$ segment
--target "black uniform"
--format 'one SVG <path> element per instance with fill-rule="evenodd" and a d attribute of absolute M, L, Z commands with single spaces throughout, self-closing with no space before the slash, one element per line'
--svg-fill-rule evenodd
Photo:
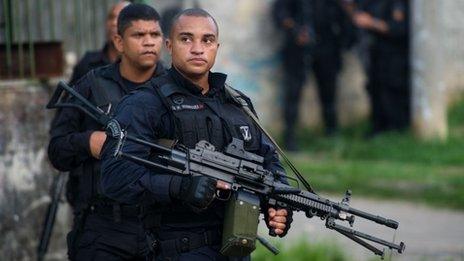
<path fill-rule="evenodd" d="M 103 196 L 99 190 L 100 162 L 91 156 L 89 142 L 90 135 L 93 131 L 102 130 L 101 126 L 91 118 L 76 109 L 67 108 L 62 110 L 58 113 L 50 131 L 51 137 L 48 152 L 51 163 L 58 169 L 62 171 L 70 171 L 71 185 L 67 192 L 69 201 L 73 207 L 75 217 L 72 231 L 68 235 L 68 253 L 71 260 L 127 260 L 138 259 L 143 260 L 147 251 L 144 231 L 138 219 L 139 209 L 136 205 L 126 205 L 117 203 Z M 78 81 L 75 88 L 79 93 L 104 110 L 111 110 L 110 103 L 113 109 L 121 98 L 139 85 L 122 78 L 119 72 L 119 63 L 114 63 L 91 71 Z M 162 74 L 164 70 L 159 62 L 154 76 Z"/>
<path fill-rule="evenodd" d="M 160 138 L 177 139 L 182 144 L 192 149 L 199 140 L 206 140 L 214 145 L 220 152 L 234 137 L 244 141 L 245 149 L 263 156 L 265 160 L 265 167 L 271 170 L 283 170 L 273 146 L 252 121 L 226 93 L 224 87 L 226 75 L 218 73 L 210 73 L 209 80 L 210 90 L 206 95 L 202 95 L 200 89 L 182 76 L 179 72 L 171 68 L 166 75 L 152 80 L 149 87 L 144 88 L 124 98 L 116 110 L 115 117 L 124 129 L 131 135 L 153 142 Z M 144 223 L 158 241 L 156 245 L 156 259 L 185 260 L 228 260 L 218 253 L 221 241 L 224 210 L 224 202 L 216 201 L 207 210 L 197 213 L 174 199 L 170 191 L 179 181 L 181 177 L 159 173 L 127 160 L 112 157 L 117 141 L 109 140 L 105 144 L 102 156 L 102 189 L 107 196 L 119 201 L 131 204 L 142 201 L 153 202 L 156 206 L 144 216 Z M 149 148 L 126 140 L 123 151 L 143 158 L 149 157 L 150 152 Z"/>
<path fill-rule="evenodd" d="M 107 42 L 101 50 L 91 51 L 86 52 L 83 57 L 79 62 L 73 69 L 73 73 L 69 82 L 70 85 L 74 85 L 77 81 L 91 70 L 96 68 L 110 64 L 111 62 L 108 56 L 109 45 Z"/>
<path fill-rule="evenodd" d="M 86 74 L 93 69 L 107 65 L 111 63 L 111 62 L 108 56 L 108 51 L 109 45 L 107 42 L 101 50 L 89 51 L 85 53 L 81 60 L 77 63 L 73 69 L 73 72 L 69 81 L 69 84 L 72 85 L 76 84 L 76 82 Z M 56 116 L 62 109 L 58 109 L 56 114 L 52 121 L 51 126 L 55 125 Z M 67 189 L 74 186 L 72 180 L 68 180 L 67 186 L 66 184 Z M 70 197 L 69 193 L 67 193 L 67 197 Z"/>
<path fill-rule="evenodd" d="M 284 103 L 284 108 L 283 113 L 285 126 L 284 129 L 284 144 L 287 149 L 295 149 L 295 126 L 298 119 L 300 101 L 302 88 L 306 80 L 307 69 L 309 65 L 310 45 L 309 43 L 302 45 L 297 43 L 297 38 L 299 34 L 306 32 L 311 37 L 315 36 L 310 18 L 310 5 L 309 1 L 303 0 L 276 0 L 273 7 L 273 16 L 277 27 L 284 29 L 285 37 L 282 52 L 284 80 L 285 85 L 283 89 Z M 284 19 L 291 19 L 295 23 L 293 28 L 288 29 L 283 26 Z"/>
<path fill-rule="evenodd" d="M 337 122 L 335 98 L 337 76 L 341 65 L 341 50 L 347 25 L 346 17 L 339 3 L 333 0 L 276 0 L 273 11 L 277 26 L 285 29 L 285 44 L 283 50 L 284 80 L 285 84 L 284 93 L 284 110 L 285 126 L 284 141 L 291 150 L 294 142 L 294 130 L 298 117 L 298 111 L 302 88 L 306 80 L 306 75 L 309 69 L 313 70 L 317 85 L 319 97 L 322 107 L 322 114 L 327 134 L 331 134 L 337 130 Z M 307 30 L 311 42 L 300 46 L 297 42 L 298 35 Z M 289 19 L 296 24 L 290 29 L 284 27 L 284 21 Z"/>
<path fill-rule="evenodd" d="M 409 11 L 408 0 L 365 0 L 360 5 L 361 9 L 369 13 L 374 17 L 385 21 L 389 27 L 389 31 L 385 34 L 372 31 L 369 32 L 371 39 L 368 56 L 369 61 L 367 90 L 370 96 L 372 112 L 372 130 L 374 134 L 380 132 L 390 130 L 400 130 L 409 126 L 410 120 L 410 95 L 409 72 L 409 21 L 408 17 Z"/>
<path fill-rule="evenodd" d="M 348 46 L 349 42 L 352 37 L 350 33 L 352 34 L 351 25 L 339 2 L 335 0 L 312 0 L 312 17 L 315 35 L 315 41 L 312 53 L 311 66 L 316 80 L 319 97 L 322 107 L 322 114 L 325 125 L 326 134 L 332 134 L 337 131 L 338 126 L 337 122 L 336 105 L 336 97 L 337 79 L 342 63 L 341 57 L 343 48 Z"/>

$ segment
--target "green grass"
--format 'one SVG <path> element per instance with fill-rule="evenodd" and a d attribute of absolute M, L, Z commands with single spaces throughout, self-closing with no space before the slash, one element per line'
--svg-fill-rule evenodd
<path fill-rule="evenodd" d="M 430 141 L 426 142 L 418 140 L 409 133 L 386 133 L 370 139 L 363 138 L 367 128 L 367 124 L 363 123 L 356 127 L 343 129 L 337 137 L 326 138 L 319 134 L 308 130 L 302 130 L 299 135 L 302 152 L 291 155 L 297 167 L 310 181 L 316 190 L 341 194 L 347 189 L 351 189 L 355 196 L 360 195 L 387 198 L 403 199 L 460 209 L 464 209 L 464 101 L 451 108 L 449 115 L 449 138 L 445 141 Z"/>
<path fill-rule="evenodd" d="M 309 261 L 307 260 L 316 261 L 347 261 L 349 260 L 340 248 L 334 244 L 322 242 L 320 243 L 309 243 L 304 240 L 299 240 L 294 244 L 292 246 L 279 244 L 274 242 L 281 252 L 277 256 L 273 255 L 270 251 L 265 248 L 258 243 L 257 248 L 252 254 L 252 261 L 285 261 L 289 260 L 294 261 Z"/>

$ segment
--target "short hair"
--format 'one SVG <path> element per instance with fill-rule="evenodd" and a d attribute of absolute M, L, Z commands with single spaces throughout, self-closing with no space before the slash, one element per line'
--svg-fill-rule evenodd
<path fill-rule="evenodd" d="M 132 22 L 137 20 L 152 21 L 160 21 L 160 16 L 158 12 L 154 8 L 150 6 L 145 4 L 134 3 L 128 5 L 122 9 L 118 17 L 117 24 L 117 30 L 119 35 L 122 36 L 125 30 L 130 26 Z"/>
<path fill-rule="evenodd" d="M 189 8 L 191 9 L 186 9 L 182 11 L 175 16 L 172 21 L 172 25 L 170 29 L 169 35 L 171 35 L 172 30 L 175 26 L 181 16 L 185 16 L 202 17 L 211 18 L 216 28 L 217 35 L 219 35 L 219 28 L 217 23 L 214 17 L 209 13 L 203 9 L 199 8 Z"/>

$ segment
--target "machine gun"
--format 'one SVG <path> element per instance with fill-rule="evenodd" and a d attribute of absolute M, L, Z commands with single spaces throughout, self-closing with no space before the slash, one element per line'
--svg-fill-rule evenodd
<path fill-rule="evenodd" d="M 384 251 L 373 245 L 372 242 L 403 253 L 405 245 L 402 241 L 398 244 L 381 239 L 339 224 L 336 221 L 347 222 L 352 228 L 356 216 L 396 230 L 399 225 L 397 221 L 389 219 L 350 207 L 351 192 L 347 191 L 344 198 L 341 202 L 335 202 L 318 195 L 304 183 L 306 190 L 291 186 L 281 182 L 282 178 L 295 179 L 286 175 L 285 173 L 271 172 L 263 168 L 263 157 L 244 150 L 243 141 L 235 139 L 227 146 L 223 153 L 216 151 L 215 147 L 206 141 L 200 141 L 193 150 L 179 144 L 169 147 L 130 136 L 121 128 L 116 120 L 111 120 L 107 113 L 95 106 L 70 87 L 61 81 L 47 108 L 73 107 L 81 110 L 106 127 L 107 135 L 118 140 L 114 156 L 127 159 L 154 170 L 162 171 L 177 175 L 202 175 L 226 182 L 230 185 L 233 194 L 244 201 L 258 199 L 260 204 L 265 204 L 277 208 L 286 208 L 295 211 L 303 211 L 308 218 L 318 217 L 325 221 L 325 226 L 340 233 L 383 258 Z M 125 141 L 130 141 L 149 147 L 152 152 L 149 159 L 139 157 L 123 152 Z M 63 90 L 77 99 L 78 103 L 60 102 Z M 278 252 L 262 238 L 257 236 L 257 239 L 273 252 Z"/>
<path fill-rule="evenodd" d="M 384 251 L 372 245 L 369 241 L 385 246 L 400 253 L 404 251 L 405 243 L 396 244 L 367 234 L 336 223 L 337 220 L 348 222 L 352 227 L 356 216 L 375 222 L 393 229 L 397 229 L 399 225 L 397 221 L 389 219 L 350 207 L 349 203 L 351 196 L 351 192 L 347 191 L 344 199 L 339 203 L 330 200 L 308 191 L 282 183 L 279 178 L 291 178 L 282 173 L 273 173 L 263 168 L 263 157 L 243 150 L 243 141 L 234 138 L 232 142 L 227 146 L 223 153 L 216 151 L 214 146 L 205 141 L 200 141 L 192 150 L 178 144 L 175 148 L 168 148 L 158 144 L 131 138 L 134 142 L 150 147 L 152 151 L 150 159 L 142 158 L 123 152 L 126 135 L 124 131 L 120 129 L 116 121 L 111 121 L 109 125 L 114 132 L 112 136 L 119 139 L 113 156 L 124 158 L 145 166 L 151 169 L 179 175 L 202 175 L 229 183 L 233 193 L 239 194 L 254 195 L 258 197 L 260 202 L 276 208 L 286 208 L 295 211 L 303 211 L 308 218 L 318 217 L 325 221 L 326 227 L 336 231 L 368 249 L 377 255 L 384 257 Z"/>

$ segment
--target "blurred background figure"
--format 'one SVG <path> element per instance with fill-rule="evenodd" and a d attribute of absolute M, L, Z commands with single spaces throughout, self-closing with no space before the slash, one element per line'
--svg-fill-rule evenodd
<path fill-rule="evenodd" d="M 295 127 L 298 118 L 299 106 L 302 88 L 306 80 L 306 76 L 311 42 L 314 37 L 314 33 L 310 18 L 310 2 L 303 0 L 278 0 L 274 3 L 273 10 L 273 18 L 277 27 L 281 29 L 284 33 L 284 42 L 282 51 L 283 83 L 282 85 L 284 98 L 284 132 L 283 137 L 284 141 L 284 145 L 287 150 L 296 150 Z"/>
<path fill-rule="evenodd" d="M 172 5 L 168 7 L 162 12 L 161 17 L 161 24 L 163 32 L 166 38 L 169 34 L 171 27 L 172 23 L 172 19 L 179 13 L 183 10 L 183 0 L 174 0 Z"/>
<path fill-rule="evenodd" d="M 317 84 L 318 93 L 321 106 L 326 135 L 334 135 L 338 129 L 335 98 L 338 74 L 342 65 L 341 58 L 342 45 L 351 41 L 346 41 L 348 33 L 349 22 L 340 2 L 333 0 L 277 0 L 273 7 L 273 17 L 278 28 L 282 29 L 286 35 L 282 52 L 284 80 L 283 84 L 284 100 L 284 144 L 287 150 L 297 150 L 295 139 L 295 129 L 299 113 L 299 106 L 302 94 L 302 88 L 305 83 L 308 70 L 312 70 Z"/>
<path fill-rule="evenodd" d="M 90 51 L 86 52 L 81 60 L 77 64 L 74 68 L 69 84 L 73 85 L 83 76 L 88 72 L 93 69 L 115 62 L 118 56 L 118 53 L 113 44 L 112 40 L 113 36 L 117 34 L 117 18 L 121 10 L 131 2 L 128 1 L 122 1 L 112 6 L 111 10 L 108 13 L 105 25 L 106 33 L 106 42 L 101 50 Z"/>
<path fill-rule="evenodd" d="M 320 102 L 322 111 L 322 116 L 325 127 L 325 134 L 329 136 L 335 134 L 338 130 L 336 107 L 336 101 L 335 101 L 338 77 L 342 64 L 342 51 L 344 47 L 349 47 L 352 42 L 352 26 L 339 1 L 335 0 L 312 0 L 310 13 L 315 34 L 314 45 L 312 48 L 310 65 L 315 77 Z"/>
<path fill-rule="evenodd" d="M 108 13 L 105 25 L 106 37 L 106 41 L 103 48 L 100 50 L 86 52 L 83 57 L 74 68 L 72 76 L 69 82 L 70 85 L 74 85 L 83 76 L 93 69 L 110 64 L 116 61 L 118 57 L 118 53 L 112 41 L 113 36 L 117 34 L 117 19 L 120 12 L 123 8 L 131 3 L 127 1 L 121 1 L 112 6 Z M 79 187 L 79 176 L 75 175 L 69 175 L 68 181 L 66 187 L 66 197 L 73 209 L 78 205 L 86 203 L 84 202 L 79 202 L 80 196 L 79 189 L 84 189 Z M 56 116 L 54 120 L 56 122 Z"/>
<path fill-rule="evenodd" d="M 367 50 L 367 58 L 364 63 L 367 70 L 367 78 L 366 89 L 369 95 L 371 107 L 371 135 L 390 130 L 402 130 L 408 127 L 410 123 L 410 96 L 409 73 L 409 5 L 408 0 L 357 0 L 357 9 L 353 14 L 353 21 L 356 26 L 369 34 L 361 34 L 361 42 L 365 43 Z"/>
<path fill-rule="evenodd" d="M 171 27 L 173 18 L 184 9 L 184 0 L 174 0 L 167 6 L 161 14 L 161 26 L 163 33 L 164 37 L 168 37 Z M 162 59 L 169 68 L 171 61 L 171 57 L 168 52 L 165 48 L 163 45 Z"/>

